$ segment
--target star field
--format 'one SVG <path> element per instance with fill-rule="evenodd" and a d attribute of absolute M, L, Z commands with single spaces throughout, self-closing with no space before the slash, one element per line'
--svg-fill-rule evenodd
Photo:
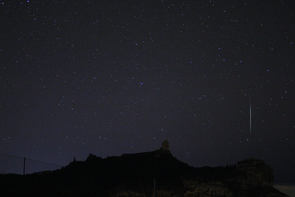
<path fill-rule="evenodd" d="M 295 93 L 294 44 L 295 40 L 294 5 L 291 1 L 237 1 L 233 0 L 221 1 L 208 0 L 194 1 L 170 1 L 166 0 L 148 1 L 54 1 L 1 1 L 1 30 L 0 56 L 1 60 L 0 81 L 0 117 L 0 152 L 65 166 L 75 157 L 79 160 L 85 160 L 90 153 L 103 157 L 126 153 L 150 151 L 160 148 L 162 142 L 166 139 L 170 142 L 170 150 L 175 157 L 193 166 L 215 166 L 233 164 L 240 160 L 251 157 L 263 160 L 275 170 L 275 181 L 289 181 L 294 177 L 295 155 L 295 130 L 294 101 Z M 251 134 L 249 119 L 251 99 Z"/>

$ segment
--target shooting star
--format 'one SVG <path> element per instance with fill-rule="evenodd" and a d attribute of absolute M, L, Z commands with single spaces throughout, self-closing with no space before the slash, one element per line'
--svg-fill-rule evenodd
<path fill-rule="evenodd" d="M 250 135 L 251 137 L 252 127 L 252 117 L 251 104 L 251 96 L 250 99 Z"/>

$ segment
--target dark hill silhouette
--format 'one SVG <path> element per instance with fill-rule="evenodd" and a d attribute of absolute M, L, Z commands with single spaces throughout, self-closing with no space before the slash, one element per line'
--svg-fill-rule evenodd
<path fill-rule="evenodd" d="M 121 156 L 103 158 L 90 154 L 85 161 L 74 161 L 61 169 L 50 172 L 43 172 L 25 175 L 0 175 L 1 187 L 0 196 L 109 196 L 113 197 L 126 196 L 153 196 L 154 190 L 157 196 L 187 196 L 185 197 L 232 196 L 267 196 L 280 197 L 287 196 L 273 188 L 273 174 L 272 169 L 261 160 L 249 159 L 238 162 L 236 166 L 218 167 L 207 167 L 197 168 L 189 166 L 173 157 L 167 145 L 168 141 L 162 144 L 162 148 L 156 151 L 132 154 L 124 154 Z"/>

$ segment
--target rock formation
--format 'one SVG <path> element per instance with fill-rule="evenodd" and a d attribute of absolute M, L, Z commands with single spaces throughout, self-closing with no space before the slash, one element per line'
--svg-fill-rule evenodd
<path fill-rule="evenodd" d="M 217 167 L 210 167 L 194 168 L 176 159 L 171 153 L 169 149 L 169 142 L 165 140 L 162 144 L 162 147 L 155 151 L 131 154 L 126 154 L 119 156 L 103 158 L 90 154 L 86 161 L 74 161 L 62 169 L 51 172 L 30 174 L 28 175 L 0 175 L 0 183 L 2 186 L 0 192 L 0 196 L 78 196 L 121 197 L 148 197 L 153 196 L 155 191 L 157 197 L 217 197 L 260 197 L 264 196 L 279 197 L 287 196 L 273 188 L 273 170 L 261 160 L 251 159 L 246 159 L 237 163 L 237 166 Z"/>
<path fill-rule="evenodd" d="M 166 140 L 162 142 L 162 146 L 161 149 L 164 150 L 169 150 L 169 144 L 168 140 Z"/>
<path fill-rule="evenodd" d="M 265 186 L 272 187 L 274 183 L 273 171 L 270 167 L 270 166 L 266 165 L 264 161 L 251 158 L 250 159 L 246 159 L 237 163 L 237 168 L 240 172 L 241 174 L 238 181 L 241 185 L 243 188 L 252 187 L 263 187 Z"/>

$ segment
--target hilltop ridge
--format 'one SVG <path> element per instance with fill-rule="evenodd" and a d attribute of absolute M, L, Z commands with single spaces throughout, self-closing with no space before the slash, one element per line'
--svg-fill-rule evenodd
<path fill-rule="evenodd" d="M 43 172 L 31 174 L 23 176 L 19 175 L 2 175 L 0 182 L 4 187 L 0 192 L 0 196 L 19 196 L 25 194 L 32 196 L 99 196 L 120 197 L 139 196 L 143 197 L 152 196 L 156 193 L 156 196 L 193 197 L 206 197 L 210 196 L 223 197 L 232 197 L 236 196 L 249 197 L 262 196 L 285 197 L 286 195 L 273 188 L 273 171 L 270 166 L 266 165 L 264 161 L 251 158 L 238 162 L 237 165 L 222 167 L 208 167 L 196 168 L 178 160 L 170 153 L 168 141 L 164 141 L 161 148 L 157 150 L 149 152 L 126 154 L 104 158 L 90 154 L 85 161 L 78 161 L 74 160 L 66 166 L 58 170 L 50 172 Z"/>

